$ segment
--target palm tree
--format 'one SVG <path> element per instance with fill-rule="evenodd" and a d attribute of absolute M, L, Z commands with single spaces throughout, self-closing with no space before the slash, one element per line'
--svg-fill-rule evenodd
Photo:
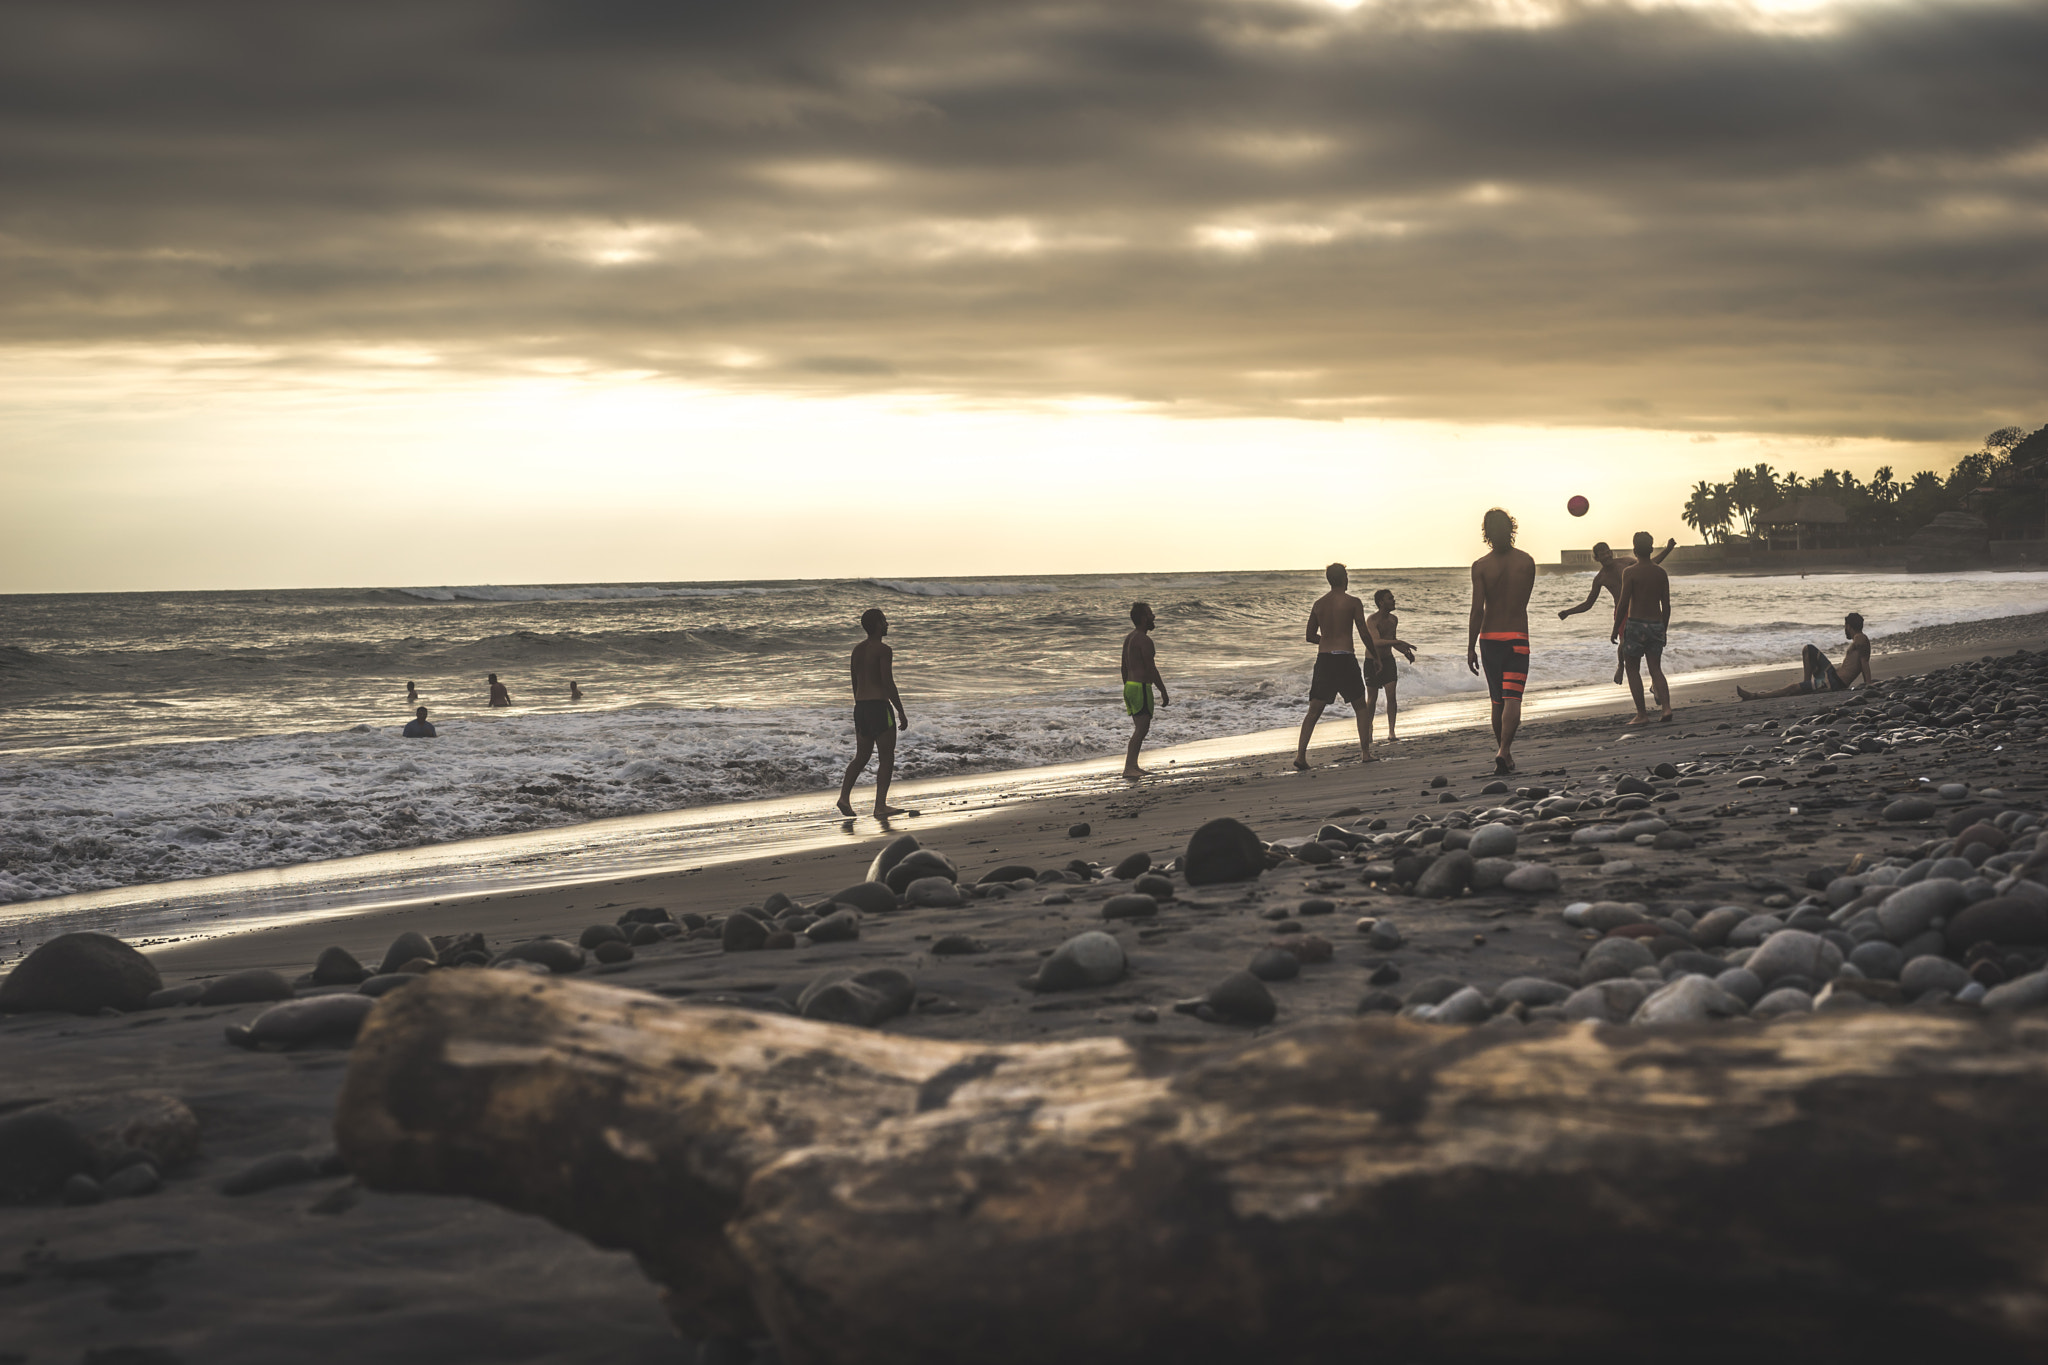
<path fill-rule="evenodd" d="M 1711 484 L 1702 479 L 1694 487 L 1682 513 L 1683 521 L 1702 535 L 1704 541 L 1710 543 L 1725 534 L 1730 518 L 1728 503 L 1729 487 L 1725 484 Z"/>

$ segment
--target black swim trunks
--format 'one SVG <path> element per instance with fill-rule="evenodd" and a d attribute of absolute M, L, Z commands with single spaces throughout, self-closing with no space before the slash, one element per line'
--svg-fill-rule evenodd
<path fill-rule="evenodd" d="M 1834 666 L 1818 648 L 1809 644 L 1803 652 L 1803 663 L 1804 675 L 1801 681 L 1801 693 L 1843 691 L 1849 690 L 1848 684 L 1843 680 Z"/>
<path fill-rule="evenodd" d="M 1392 649 L 1382 652 L 1376 651 L 1369 653 L 1363 671 L 1364 681 L 1369 690 L 1377 690 L 1397 681 L 1397 663 Z"/>
<path fill-rule="evenodd" d="M 1357 657 L 1350 653 L 1319 653 L 1316 659 L 1309 695 L 1310 700 L 1327 704 L 1341 695 L 1348 704 L 1356 705 L 1364 696 L 1365 686 Z"/>
<path fill-rule="evenodd" d="M 887 700 L 857 700 L 854 704 L 854 726 L 858 739 L 877 740 L 894 731 L 896 727 L 894 712 Z"/>
<path fill-rule="evenodd" d="M 1491 700 L 1496 704 L 1521 700 L 1526 682 L 1530 651 L 1528 636 L 1525 632 L 1489 632 L 1481 635 L 1478 644 L 1480 659 L 1487 681 Z"/>

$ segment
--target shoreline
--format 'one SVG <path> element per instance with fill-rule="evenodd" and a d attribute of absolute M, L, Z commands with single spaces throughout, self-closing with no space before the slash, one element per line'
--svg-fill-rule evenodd
<path fill-rule="evenodd" d="M 789 818 L 764 830 L 739 823 L 713 830 L 730 838 L 775 840 L 772 847 L 705 848 L 670 865 L 587 873 L 539 882 L 465 883 L 458 872 L 427 890 L 400 892 L 396 884 L 351 903 L 318 905 L 265 922 L 224 925 L 216 932 L 155 936 L 151 953 L 168 966 L 196 973 L 306 965 L 330 941 L 370 945 L 410 928 L 457 916 L 536 933 L 575 933 L 578 904 L 629 896 L 648 901 L 709 899 L 719 911 L 754 885 L 789 881 L 798 867 L 817 880 L 805 892 L 820 895 L 860 878 L 879 844 L 896 833 L 930 833 L 942 843 L 972 834 L 995 847 L 1049 851 L 1058 846 L 1045 832 L 1133 802 L 1143 808 L 1203 799 L 1211 787 L 1254 788 L 1261 810 L 1276 805 L 1270 783 L 1328 774 L 1359 779 L 1405 771 L 1411 762 L 1468 765 L 1486 756 L 1484 703 L 1440 703 L 1443 723 L 1389 747 L 1376 739 L 1381 762 L 1363 768 L 1355 759 L 1355 730 L 1348 716 L 1325 713 L 1311 756 L 1318 767 L 1300 776 L 1287 766 L 1295 731 L 1273 730 L 1147 752 L 1144 763 L 1185 755 L 1182 763 L 1156 770 L 1151 781 L 1130 787 L 1116 776 L 1121 757 L 942 781 L 938 804 L 883 831 L 869 815 L 853 823 L 814 808 L 830 804 L 826 793 L 766 801 Z M 1739 724 L 1742 709 L 1798 706 L 1809 698 L 1742 704 L 1732 697 L 1737 684 L 1765 691 L 1799 679 L 1798 666 L 1721 671 L 1672 685 L 1676 729 Z M 1613 731 L 1617 746 L 1633 734 L 1622 725 L 1632 706 L 1625 687 L 1606 686 L 1531 695 L 1523 735 L 1540 741 L 1544 727 L 1558 724 L 1576 735 Z M 1993 653 L 2048 646 L 2048 614 L 2042 614 L 2040 633 L 2009 639 L 1980 639 L 1886 657 L 1911 666 L 1881 673 L 1879 678 L 1916 675 Z M 584 824 L 430 847 L 457 856 L 476 845 L 501 844 L 522 852 L 537 839 L 569 843 L 590 838 L 596 825 L 633 832 L 669 819 L 707 816 L 721 807 Z M 333 871 L 388 855 L 300 866 Z M 901 801 L 916 798 L 921 784 L 909 783 L 892 791 Z M 26 932 L 7 952 L 16 957 L 34 947 Z M 1291 814 L 1294 825 L 1311 824 L 1329 812 Z M 1297 832 L 1277 823 L 1270 830 L 1254 825 L 1268 839 Z M 188 883 L 167 883 L 151 889 L 170 892 Z"/>

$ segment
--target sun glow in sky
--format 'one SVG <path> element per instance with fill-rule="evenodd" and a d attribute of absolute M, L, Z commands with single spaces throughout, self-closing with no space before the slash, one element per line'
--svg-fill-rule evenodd
<path fill-rule="evenodd" d="M 2042 424 L 2048 258 L 2048 9 L 2020 0 L 1180 0 L 1098 7 L 985 2 L 751 7 L 418 4 L 280 8 L 255 36 L 239 4 L 18 0 L 0 13 L 0 475 L 0 591 L 1065 572 L 1462 562 L 1486 505 L 1515 509 L 1538 556 L 1639 530 L 1691 539 L 1678 517 L 1689 486 L 1763 459 L 1783 471 L 1945 469 L 1995 427 Z M 1596 514 L 1571 523 L 1562 503 L 1583 491 Z"/>

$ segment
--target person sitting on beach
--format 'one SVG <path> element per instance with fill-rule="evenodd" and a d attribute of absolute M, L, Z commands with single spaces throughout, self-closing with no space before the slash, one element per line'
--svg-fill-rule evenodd
<path fill-rule="evenodd" d="M 1738 698 L 1745 701 L 1846 690 L 1875 683 L 1871 665 L 1871 644 L 1864 632 L 1864 618 L 1856 612 L 1845 616 L 1844 632 L 1848 642 L 1839 671 L 1830 663 L 1822 650 L 1809 643 L 1802 651 L 1802 679 L 1777 690 L 1752 692 L 1737 685 Z"/>
<path fill-rule="evenodd" d="M 886 616 L 879 608 L 870 608 L 860 619 L 867 638 L 853 648 L 851 659 L 851 677 L 854 696 L 854 724 L 858 752 L 846 768 L 837 810 L 851 819 L 855 814 L 851 801 L 853 786 L 872 755 L 879 748 L 874 814 L 879 818 L 903 814 L 903 810 L 888 805 L 886 798 L 893 776 L 896 732 L 909 726 L 893 675 L 893 652 L 883 639 L 889 629 Z"/>
<path fill-rule="evenodd" d="M 1615 629 L 1621 629 L 1620 591 L 1622 574 L 1630 566 L 1620 563 L 1607 542 L 1596 542 L 1591 552 L 1599 567 L 1595 574 L 1586 599 L 1578 606 L 1560 610 L 1558 614 L 1561 621 L 1588 610 L 1594 605 L 1603 589 L 1607 590 L 1615 599 Z M 1671 538 L 1665 547 L 1651 558 L 1650 562 L 1660 565 L 1676 547 L 1676 538 Z M 1624 681 L 1625 664 L 1618 649 L 1613 682 L 1618 685 Z M 1644 557 L 1639 552 L 1636 563 Z"/>
<path fill-rule="evenodd" d="M 509 707 L 512 703 L 508 690 L 495 673 L 490 673 L 488 677 L 490 707 Z"/>
<path fill-rule="evenodd" d="M 1340 695 L 1352 707 L 1357 721 L 1362 760 L 1370 763 L 1370 713 L 1360 707 L 1366 688 L 1351 634 L 1355 625 L 1362 636 L 1367 635 L 1363 602 L 1348 593 L 1348 569 L 1339 562 L 1325 568 L 1330 590 L 1313 605 L 1306 629 L 1306 642 L 1319 645 L 1311 681 L 1308 712 L 1301 727 L 1295 769 L 1308 770 L 1307 751 L 1314 730 L 1324 707 Z"/>
<path fill-rule="evenodd" d="M 403 727 L 402 736 L 409 739 L 438 737 L 436 729 L 428 720 L 428 708 L 422 706 L 417 708 L 415 718 Z"/>
<path fill-rule="evenodd" d="M 577 681 L 572 680 L 569 686 L 570 701 L 575 702 L 582 700 L 582 694 L 579 685 Z"/>
<path fill-rule="evenodd" d="M 1492 707 L 1492 724 L 1497 743 L 1495 773 L 1503 776 L 1517 771 L 1510 751 L 1519 723 L 1530 658 L 1527 606 L 1537 574 L 1532 556 L 1513 547 L 1518 523 L 1502 508 L 1488 509 L 1482 521 L 1482 536 L 1492 549 L 1471 566 L 1472 598 L 1468 619 L 1468 669 L 1477 676 L 1483 663 Z"/>
<path fill-rule="evenodd" d="M 1376 710 L 1380 689 L 1385 689 L 1388 720 L 1387 742 L 1395 742 L 1399 739 L 1395 732 L 1398 710 L 1396 691 L 1399 670 L 1393 652 L 1401 651 L 1412 665 L 1415 660 L 1415 647 L 1398 639 L 1398 618 L 1395 613 L 1395 597 L 1391 590 L 1381 589 L 1374 594 L 1375 613 L 1366 618 L 1365 636 L 1370 658 L 1364 677 L 1366 688 L 1365 716 L 1368 733 Z"/>
<path fill-rule="evenodd" d="M 1131 606 L 1129 616 L 1134 628 L 1123 638 L 1121 672 L 1125 708 L 1133 723 L 1133 731 L 1127 747 L 1127 759 L 1122 775 L 1130 780 L 1147 775 L 1137 762 L 1142 743 L 1148 733 L 1153 714 L 1152 686 L 1158 687 L 1158 705 L 1170 705 L 1168 690 L 1157 669 L 1155 645 L 1148 632 L 1156 627 L 1156 618 L 1148 603 L 1140 601 Z"/>
<path fill-rule="evenodd" d="M 1665 645 L 1670 614 L 1669 576 L 1649 554 L 1655 543 L 1649 532 L 1637 532 L 1634 538 L 1635 562 L 1623 571 L 1617 598 L 1617 617 L 1626 624 L 1618 624 L 1615 632 L 1637 714 L 1629 725 L 1649 724 L 1641 672 L 1642 663 L 1647 658 L 1653 692 L 1662 712 L 1661 722 L 1669 723 L 1673 717 L 1668 683 L 1661 667 L 1661 653 Z"/>

